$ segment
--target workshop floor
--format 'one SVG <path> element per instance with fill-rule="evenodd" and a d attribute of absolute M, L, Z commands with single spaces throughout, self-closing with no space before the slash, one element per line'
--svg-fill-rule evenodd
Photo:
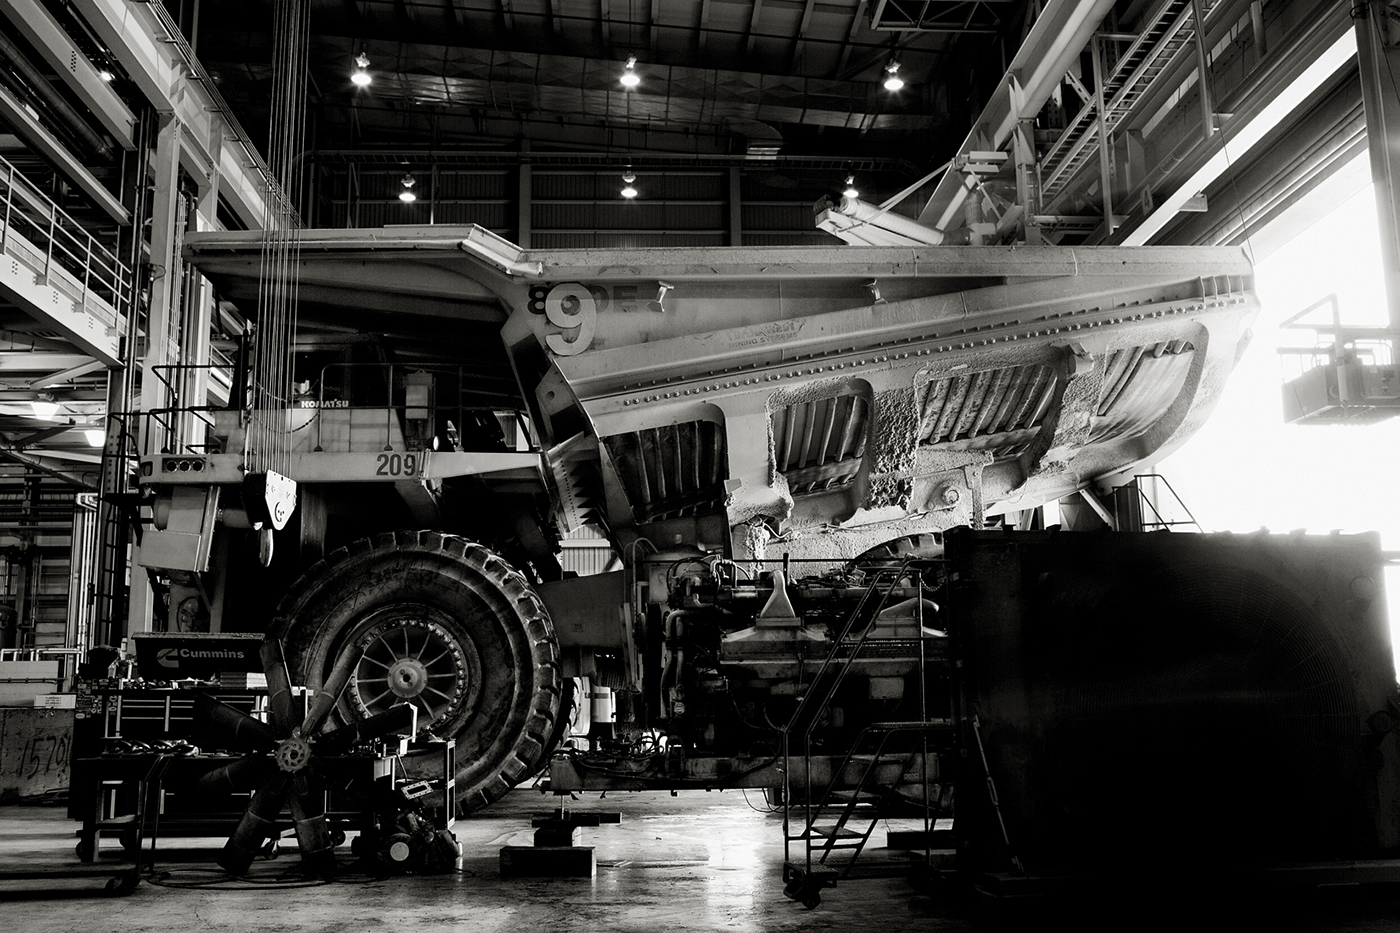
<path fill-rule="evenodd" d="M 1036 908 L 994 925 L 967 900 L 912 883 L 906 871 L 894 877 L 848 880 L 825 892 L 821 906 L 811 912 L 782 895 L 780 817 L 760 811 L 762 796 L 754 793 L 616 794 L 577 801 L 575 808 L 622 811 L 622 823 L 584 830 L 583 844 L 595 846 L 598 871 L 593 879 L 501 879 L 498 854 L 501 846 L 531 844 L 530 814 L 548 809 L 552 799 L 522 788 L 492 808 L 456 824 L 466 855 L 461 874 L 375 879 L 354 873 L 344 848 L 345 875 L 331 884 L 299 880 L 294 843 L 278 859 L 256 862 L 247 881 L 227 881 L 212 865 L 221 840 L 160 839 L 155 857 L 156 875 L 127 897 L 106 896 L 103 878 L 5 882 L 4 871 L 75 867 L 73 824 L 60 806 L 0 806 L 0 897 L 8 898 L 0 928 L 21 933 L 126 933 L 130 931 L 238 931 L 242 933 L 373 933 L 422 929 L 553 933 L 570 930 L 682 933 L 697 930 L 962 931 L 993 925 L 1026 930 L 1092 926 L 1118 930 L 1172 928 L 1367 931 L 1400 929 L 1400 894 L 1367 892 L 1264 903 L 1253 900 L 1231 906 L 1158 899 L 1073 904 L 1048 916 Z M 109 841 L 101 864 L 119 865 L 120 848 Z M 897 862 L 905 856 L 883 849 L 869 853 L 873 861 Z"/>

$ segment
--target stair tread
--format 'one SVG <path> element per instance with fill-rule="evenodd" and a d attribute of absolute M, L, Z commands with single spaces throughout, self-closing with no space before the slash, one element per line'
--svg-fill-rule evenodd
<path fill-rule="evenodd" d="M 841 869 L 833 866 L 821 864 L 813 864 L 809 867 L 804 864 L 789 862 L 787 864 L 788 869 L 813 876 L 835 876 L 841 874 Z"/>

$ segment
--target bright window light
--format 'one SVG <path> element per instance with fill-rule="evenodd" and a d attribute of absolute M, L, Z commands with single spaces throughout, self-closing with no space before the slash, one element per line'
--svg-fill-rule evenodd
<path fill-rule="evenodd" d="M 1245 353 L 1236 364 L 1211 415 L 1191 439 L 1158 466 L 1204 530 L 1249 533 L 1265 526 L 1278 535 L 1302 528 L 1312 533 L 1379 531 L 1385 549 L 1400 549 L 1400 498 L 1395 495 L 1394 463 L 1400 455 L 1400 418 L 1360 425 L 1297 425 L 1283 422 L 1282 388 L 1285 372 L 1278 348 L 1308 345 L 1306 331 L 1279 328 L 1282 321 L 1329 293 L 1337 293 L 1344 322 L 1384 328 L 1388 323 L 1382 252 L 1374 190 L 1370 184 L 1286 244 L 1256 261 L 1256 285 L 1262 306 Z M 1400 647 L 1400 566 L 1391 565 L 1386 572 L 1393 647 Z M 1247 478 L 1244 482 L 1222 482 L 1222 477 Z"/>

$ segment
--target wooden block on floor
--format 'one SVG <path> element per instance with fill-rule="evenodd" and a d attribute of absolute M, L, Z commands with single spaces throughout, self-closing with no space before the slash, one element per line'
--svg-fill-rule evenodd
<path fill-rule="evenodd" d="M 581 828 L 564 823 L 557 823 L 539 827 L 534 834 L 534 847 L 577 847 L 582 838 Z"/>
<path fill-rule="evenodd" d="M 889 830 L 886 839 L 886 847 L 891 849 L 910 850 L 921 850 L 927 847 L 937 849 L 947 848 L 954 844 L 953 831 L 936 829 L 926 833 L 921 830 Z"/>
<path fill-rule="evenodd" d="M 502 878 L 517 877 L 543 877 L 574 878 L 593 877 L 596 873 L 596 862 L 593 847 L 565 846 L 503 846 L 500 851 L 500 873 Z"/>

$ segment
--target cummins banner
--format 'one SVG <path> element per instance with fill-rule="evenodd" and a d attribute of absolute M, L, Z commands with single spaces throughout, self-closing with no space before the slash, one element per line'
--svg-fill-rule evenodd
<path fill-rule="evenodd" d="M 223 672 L 261 672 L 263 667 L 258 653 L 264 639 L 260 634 L 232 634 L 149 633 L 134 636 L 138 666 L 142 677 L 149 680 L 170 680 L 186 678 L 201 678 Z"/>

